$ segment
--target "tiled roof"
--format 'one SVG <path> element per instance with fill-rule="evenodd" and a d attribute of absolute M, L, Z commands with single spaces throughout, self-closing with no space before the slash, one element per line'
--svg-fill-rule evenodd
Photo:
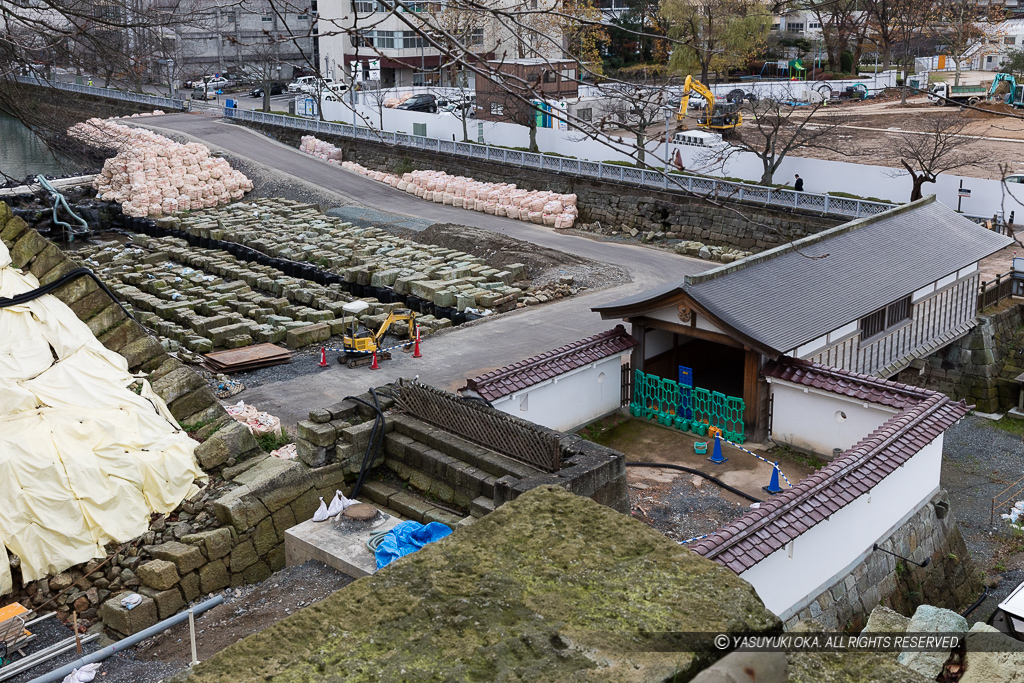
<path fill-rule="evenodd" d="M 872 403 L 888 406 L 900 410 L 904 409 L 936 395 L 934 391 L 878 378 L 873 376 L 846 371 L 805 360 L 785 356 L 776 361 L 771 361 L 764 366 L 762 373 L 766 377 L 814 388 Z"/>
<path fill-rule="evenodd" d="M 474 391 L 487 400 L 494 400 L 619 353 L 625 352 L 636 346 L 637 341 L 627 333 L 621 324 L 613 329 L 590 337 L 468 380 L 466 388 Z"/>
<path fill-rule="evenodd" d="M 968 412 L 971 408 L 962 402 L 954 403 L 944 394 L 934 393 L 895 415 L 864 439 L 827 466 L 720 529 L 713 535 L 689 546 L 692 550 L 737 572 L 741 573 L 867 492 Z"/>
<path fill-rule="evenodd" d="M 788 352 L 850 322 L 863 317 L 923 287 L 975 263 L 1012 243 L 1011 239 L 977 225 L 929 196 L 875 215 L 850 222 L 678 281 L 674 286 L 661 287 L 592 309 L 609 318 L 640 314 L 646 305 L 655 310 L 674 294 L 685 294 L 727 328 L 757 343 L 773 357 Z"/>

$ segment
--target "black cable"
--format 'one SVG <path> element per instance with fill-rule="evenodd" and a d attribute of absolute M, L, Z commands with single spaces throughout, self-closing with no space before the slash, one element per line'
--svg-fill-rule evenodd
<path fill-rule="evenodd" d="M 766 502 L 750 495 L 725 483 L 713 476 L 696 469 L 678 465 L 662 463 L 630 462 L 626 462 L 626 467 L 644 467 L 672 469 L 698 475 L 714 483 L 724 489 L 754 503 Z"/>
<path fill-rule="evenodd" d="M 965 611 L 961 613 L 961 616 L 965 618 L 969 615 L 988 597 L 990 589 L 986 586 L 981 596 L 969 607 Z"/>
<path fill-rule="evenodd" d="M 351 492 L 351 497 L 356 498 L 364 482 L 367 470 L 379 452 L 385 431 L 386 422 L 375 390 L 371 387 L 370 392 L 375 404 L 371 404 L 363 399 L 353 396 L 348 396 L 343 400 L 353 400 L 368 407 L 376 413 L 375 419 L 357 480 Z"/>
<path fill-rule="evenodd" d="M 84 275 L 89 276 L 125 313 L 130 319 L 135 320 L 133 316 L 102 281 L 89 269 L 82 266 L 73 270 L 54 281 L 38 288 L 9 298 L 0 297 L 0 308 L 23 304 L 50 293 L 68 282 Z"/>

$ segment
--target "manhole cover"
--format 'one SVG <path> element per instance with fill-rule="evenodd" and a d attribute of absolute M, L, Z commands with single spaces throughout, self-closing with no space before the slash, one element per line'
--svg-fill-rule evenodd
<path fill-rule="evenodd" d="M 356 504 L 347 507 L 343 513 L 344 517 L 358 521 L 369 521 L 375 518 L 378 511 L 374 506 L 367 504 Z"/>

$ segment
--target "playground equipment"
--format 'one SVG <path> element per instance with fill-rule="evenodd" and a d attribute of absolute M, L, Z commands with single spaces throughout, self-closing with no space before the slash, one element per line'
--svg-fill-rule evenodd
<path fill-rule="evenodd" d="M 742 116 L 739 112 L 739 103 L 734 101 L 724 102 L 716 102 L 715 96 L 707 86 L 688 75 L 685 80 L 677 118 L 677 122 L 685 119 L 691 94 L 695 93 L 705 100 L 706 105 L 701 115 L 697 116 L 697 126 L 726 132 L 732 131 L 742 124 Z"/>

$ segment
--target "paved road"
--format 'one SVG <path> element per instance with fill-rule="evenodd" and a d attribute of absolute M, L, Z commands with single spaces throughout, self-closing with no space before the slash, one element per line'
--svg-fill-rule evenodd
<path fill-rule="evenodd" d="M 423 201 L 385 185 L 319 160 L 243 127 L 199 115 L 172 114 L 146 124 L 150 127 L 185 133 L 227 153 L 260 164 L 334 192 L 370 208 L 438 222 L 464 224 L 624 268 L 631 277 L 632 283 L 541 306 L 530 308 L 429 339 L 423 345 L 424 357 L 416 360 L 401 352 L 374 373 L 366 368 L 349 369 L 334 363 L 328 368 L 247 390 L 238 397 L 280 417 L 286 426 L 304 418 L 310 410 L 366 390 L 371 383 L 375 385 L 418 374 L 422 381 L 453 389 L 463 385 L 465 378 L 541 353 L 609 328 L 612 324 L 590 311 L 591 307 L 707 269 L 709 263 L 653 249 L 559 233 L 542 226 Z"/>

